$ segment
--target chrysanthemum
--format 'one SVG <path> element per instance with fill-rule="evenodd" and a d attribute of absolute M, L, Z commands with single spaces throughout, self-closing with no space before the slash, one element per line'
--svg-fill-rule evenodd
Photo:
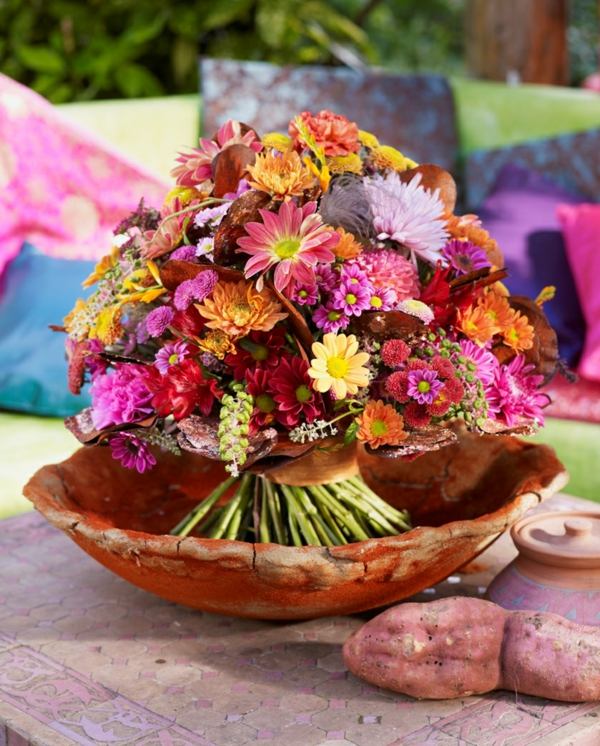
<path fill-rule="evenodd" d="M 362 251 L 355 261 L 366 273 L 375 289 L 384 289 L 392 291 L 394 295 L 392 302 L 395 304 L 405 299 L 418 297 L 420 289 L 417 271 L 412 263 L 395 250 L 388 249 Z"/>
<path fill-rule="evenodd" d="M 339 259 L 348 260 L 356 258 L 363 250 L 363 246 L 357 241 L 353 235 L 342 228 L 337 228 L 336 231 L 340 237 L 339 241 L 334 249 L 335 256 Z"/>
<path fill-rule="evenodd" d="M 252 332 L 247 336 L 237 342 L 236 351 L 229 354 L 225 357 L 225 363 L 233 369 L 233 375 L 236 380 L 243 380 L 247 370 L 253 370 L 258 367 L 274 369 L 278 365 L 281 358 L 280 351 L 285 342 L 285 330 L 281 327 L 277 327 L 269 332 Z"/>
<path fill-rule="evenodd" d="M 487 344 L 499 331 L 499 327 L 494 319 L 486 311 L 481 305 L 470 306 L 463 311 L 459 311 L 457 325 L 464 335 L 481 346 Z"/>
<path fill-rule="evenodd" d="M 322 397 L 311 388 L 311 379 L 308 373 L 308 366 L 305 361 L 298 357 L 282 357 L 271 378 L 270 384 L 277 407 L 276 419 L 288 428 L 296 427 L 302 419 L 310 424 L 318 417 L 323 415 Z"/>
<path fill-rule="evenodd" d="M 91 388 L 92 408 L 91 417 L 95 428 L 100 430 L 110 426 L 137 422 L 142 420 L 153 412 L 151 401 L 152 395 L 147 386 L 145 376 L 146 366 L 134 364 L 124 364 L 117 364 L 112 372 L 98 375 L 95 378 Z"/>
<path fill-rule="evenodd" d="M 180 340 L 167 344 L 158 351 L 155 357 L 155 365 L 161 374 L 165 375 L 170 367 L 181 362 L 191 354 L 191 348 L 184 342 Z"/>
<path fill-rule="evenodd" d="M 392 446 L 398 445 L 409 436 L 404 429 L 404 421 L 401 415 L 396 411 L 392 405 L 385 403 L 381 400 L 369 400 L 362 413 L 357 419 L 358 425 L 357 438 L 375 449 L 385 445 Z"/>
<path fill-rule="evenodd" d="M 431 404 L 436 398 L 443 386 L 443 382 L 439 379 L 436 371 L 429 369 L 412 370 L 408 374 L 408 380 L 407 391 L 408 395 L 420 404 Z"/>
<path fill-rule="evenodd" d="M 263 369 L 258 368 L 252 371 L 248 370 L 246 373 L 246 390 L 253 397 L 254 405 L 251 422 L 254 427 L 258 428 L 266 426 L 274 422 L 277 406 L 270 387 L 270 373 Z"/>
<path fill-rule="evenodd" d="M 384 145 L 377 145 L 371 149 L 370 158 L 374 166 L 379 169 L 385 170 L 390 169 L 397 172 L 401 172 L 415 167 L 418 164 L 393 147 Z"/>
<path fill-rule="evenodd" d="M 132 433 L 126 432 L 121 432 L 110 436 L 109 441 L 112 457 L 120 462 L 126 469 L 134 469 L 141 474 L 152 468 L 156 465 L 157 461 L 146 442 Z"/>
<path fill-rule="evenodd" d="M 265 288 L 259 291 L 253 284 L 242 280 L 236 283 L 221 281 L 216 284 L 210 297 L 207 297 L 201 305 L 196 305 L 197 310 L 207 321 L 206 326 L 212 329 L 219 329 L 223 331 L 234 341 L 246 335 L 252 331 L 269 331 L 280 321 L 287 317 L 287 313 L 283 311 L 280 303 L 276 300 L 271 291 Z"/>
<path fill-rule="evenodd" d="M 543 384 L 543 375 L 534 374 L 535 366 L 527 364 L 524 355 L 517 355 L 509 364 L 498 366 L 493 384 L 487 393 L 490 412 L 498 419 L 503 420 L 508 426 L 512 427 L 525 421 L 531 421 L 540 426 L 544 424 L 543 408 L 549 401 L 548 397 L 537 389 Z"/>
<path fill-rule="evenodd" d="M 451 267 L 459 274 L 467 274 L 476 270 L 492 266 L 484 249 L 467 240 L 463 240 L 453 239 L 446 244 L 443 249 L 443 255 L 448 261 Z"/>
<path fill-rule="evenodd" d="M 171 415 L 177 420 L 181 420 L 197 409 L 206 417 L 210 414 L 215 399 L 221 395 L 215 378 L 205 378 L 201 368 L 193 358 L 186 358 L 176 365 L 169 367 L 167 374 L 163 376 L 154 366 L 147 366 L 145 372 L 145 383 L 148 388 L 153 393 L 152 404 L 159 415 L 165 417 Z"/>
<path fill-rule="evenodd" d="M 503 324 L 501 332 L 504 343 L 516 352 L 521 352 L 532 347 L 534 343 L 534 328 L 529 322 L 526 316 L 515 310 L 513 310 Z"/>
<path fill-rule="evenodd" d="M 317 391 L 322 392 L 332 391 L 336 399 L 344 399 L 348 394 L 353 395 L 357 393 L 359 388 L 368 386 L 369 380 L 369 372 L 365 365 L 369 359 L 369 354 L 364 352 L 358 352 L 358 342 L 355 336 L 351 335 L 327 333 L 323 338 L 322 342 L 314 342 L 312 346 L 313 357 L 308 373 L 314 381 L 313 386 Z"/>
<path fill-rule="evenodd" d="M 365 188 L 373 216 L 373 226 L 379 240 L 389 239 L 409 249 L 414 259 L 419 258 L 431 264 L 435 264 L 440 260 L 444 261 L 441 253 L 448 236 L 445 226 L 444 208 L 439 195 L 439 189 L 432 192 L 420 186 L 421 174 L 417 174 L 407 183 L 403 183 L 396 172 L 389 172 L 385 177 L 377 176 L 365 179 Z"/>
<path fill-rule="evenodd" d="M 339 331 L 346 328 L 350 322 L 350 318 L 342 311 L 334 308 L 329 303 L 316 309 L 313 315 L 313 321 L 317 328 L 329 333 Z"/>
<path fill-rule="evenodd" d="M 171 323 L 174 317 L 174 311 L 168 306 L 160 306 L 150 311 L 145 320 L 145 325 L 147 332 L 150 337 L 157 338 L 163 335 Z"/>
<path fill-rule="evenodd" d="M 466 361 L 467 368 L 486 386 L 493 382 L 498 364 L 498 360 L 494 354 L 486 347 L 482 347 L 469 340 L 463 340 L 459 342 L 461 349 L 461 355 Z"/>
<path fill-rule="evenodd" d="M 314 284 L 304 284 L 295 286 L 292 293 L 292 299 L 299 305 L 313 305 L 317 302 L 319 295 L 318 285 Z"/>
<path fill-rule="evenodd" d="M 174 298 L 174 304 L 178 311 L 184 311 L 195 301 L 201 302 L 213 291 L 218 281 L 218 274 L 213 270 L 205 270 L 192 279 L 185 280 L 179 284 L 175 291 Z"/>
<path fill-rule="evenodd" d="M 485 252 L 489 260 L 493 265 L 502 266 L 503 262 L 502 255 L 497 243 L 481 225 L 478 215 L 468 214 L 463 216 L 451 215 L 446 215 L 447 221 L 446 226 L 451 238 L 467 240 L 476 245 L 481 247 Z"/>
<path fill-rule="evenodd" d="M 411 348 L 404 340 L 397 338 L 393 338 L 385 341 L 381 348 L 381 357 L 384 364 L 391 368 L 396 368 L 401 366 L 408 358 L 411 352 Z"/>
<path fill-rule="evenodd" d="M 385 311 L 392 310 L 394 303 L 395 293 L 390 289 L 373 289 L 370 299 L 370 310 L 377 311 Z"/>
<path fill-rule="evenodd" d="M 298 118 L 303 124 L 318 147 L 322 148 L 326 156 L 343 156 L 353 153 L 357 153 L 360 147 L 358 126 L 345 117 L 327 110 L 323 110 L 316 115 L 306 111 L 301 113 Z M 289 125 L 289 134 L 298 148 L 305 148 L 307 144 L 298 130 L 295 120 L 292 120 Z"/>
<path fill-rule="evenodd" d="M 350 154 L 331 157 L 327 159 L 327 164 L 332 174 L 350 173 L 361 174 L 363 169 L 363 162 L 360 156 L 356 153 L 352 153 Z"/>
<path fill-rule="evenodd" d="M 424 324 L 430 324 L 434 318 L 434 312 L 429 306 L 421 301 L 412 298 L 410 299 L 406 299 L 397 304 L 397 309 L 420 320 Z"/>
<path fill-rule="evenodd" d="M 339 235 L 330 227 L 322 223 L 320 216 L 316 212 L 316 202 L 310 202 L 301 207 L 297 207 L 290 201 L 282 204 L 277 214 L 264 210 L 259 211 L 263 222 L 250 222 L 245 225 L 246 235 L 237 240 L 242 251 L 251 255 L 245 266 L 244 275 L 248 278 L 260 273 L 260 279 L 256 286 L 261 286 L 263 273 L 275 266 L 274 283 L 278 291 L 285 292 L 294 282 L 311 284 L 315 282 L 314 266 L 320 262 L 331 263 L 335 257 L 333 251 L 339 240 Z"/>
<path fill-rule="evenodd" d="M 249 185 L 260 191 L 265 192 L 278 199 L 288 199 L 294 196 L 299 196 L 314 184 L 314 177 L 306 167 L 299 155 L 294 150 L 281 153 L 269 151 L 258 155 L 254 164 L 249 166 L 247 170 L 250 175 Z"/>
<path fill-rule="evenodd" d="M 218 360 L 223 360 L 229 354 L 234 352 L 235 346 L 232 340 L 223 330 L 216 329 L 209 331 L 205 336 L 196 339 L 196 343 L 203 352 L 211 354 Z"/>
<path fill-rule="evenodd" d="M 334 291 L 331 297 L 331 305 L 337 310 L 341 311 L 348 316 L 359 315 L 364 311 L 369 309 L 372 294 L 369 282 L 353 282 L 349 279 L 342 282 L 338 288 Z"/>
<path fill-rule="evenodd" d="M 169 259 L 184 261 L 194 262 L 196 258 L 196 247 L 191 245 L 183 245 L 172 252 Z"/>

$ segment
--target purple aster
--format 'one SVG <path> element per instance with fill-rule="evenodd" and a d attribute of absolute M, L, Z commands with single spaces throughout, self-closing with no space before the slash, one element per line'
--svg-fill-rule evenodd
<path fill-rule="evenodd" d="M 147 332 L 150 337 L 157 338 L 163 335 L 169 326 L 173 319 L 174 313 L 172 309 L 168 306 L 161 306 L 154 309 L 146 316 L 145 325 Z"/>
<path fill-rule="evenodd" d="M 157 465 L 156 459 L 150 450 L 147 443 L 132 433 L 122 432 L 111 436 L 109 442 L 113 458 L 121 463 L 126 469 L 134 469 L 141 474 Z"/>
<path fill-rule="evenodd" d="M 218 280 L 218 274 L 213 270 L 207 270 L 202 272 L 192 279 L 183 281 L 175 291 L 174 300 L 174 304 L 177 309 L 184 312 L 194 301 L 201 302 L 212 292 Z"/>
<path fill-rule="evenodd" d="M 436 398 L 443 386 L 442 382 L 438 377 L 437 372 L 433 370 L 424 368 L 411 371 L 408 376 L 407 394 L 414 399 L 420 404 L 431 404 Z"/>
<path fill-rule="evenodd" d="M 156 353 L 155 360 L 155 366 L 163 376 L 168 372 L 169 367 L 176 365 L 190 355 L 190 349 L 182 340 L 176 342 L 167 344 Z"/>
<path fill-rule="evenodd" d="M 391 288 L 379 289 L 374 288 L 371 293 L 370 300 L 370 310 L 377 311 L 387 311 L 392 309 L 396 300 L 396 293 Z"/>
<path fill-rule="evenodd" d="M 350 321 L 349 317 L 345 315 L 342 311 L 334 309 L 333 307 L 327 305 L 317 308 L 313 315 L 313 321 L 317 327 L 325 332 L 336 332 L 347 327 Z"/>
<path fill-rule="evenodd" d="M 292 295 L 292 300 L 300 305 L 313 305 L 317 302 L 319 295 L 319 291 L 316 284 L 297 284 L 294 289 Z"/>
<path fill-rule="evenodd" d="M 187 261 L 193 262 L 196 258 L 196 247 L 191 245 L 184 245 L 173 251 L 170 255 L 170 259 L 176 260 Z"/>
<path fill-rule="evenodd" d="M 467 274 L 476 270 L 486 268 L 491 266 L 484 249 L 468 241 L 455 239 L 448 242 L 443 249 L 443 255 L 448 261 L 451 267 L 459 274 Z"/>
<path fill-rule="evenodd" d="M 136 422 L 142 420 L 154 411 L 151 405 L 152 394 L 145 385 L 145 366 L 136 364 L 122 363 L 116 365 L 113 372 L 97 375 L 94 380 L 91 387 L 92 408 L 91 417 L 95 428 L 100 430 L 110 426 Z"/>
<path fill-rule="evenodd" d="M 510 363 L 498 366 L 493 383 L 487 392 L 490 414 L 503 421 L 510 427 L 529 421 L 539 426 L 544 425 L 543 407 L 549 403 L 549 397 L 538 391 L 544 380 L 542 375 L 532 373 L 535 369 L 534 365 L 526 363 L 525 355 L 517 355 Z"/>
<path fill-rule="evenodd" d="M 315 268 L 315 280 L 320 290 L 325 291 L 331 291 L 339 282 L 339 275 L 327 264 L 320 263 Z"/>
<path fill-rule="evenodd" d="M 482 347 L 469 340 L 462 339 L 459 344 L 461 348 L 461 356 L 466 359 L 466 365 L 485 386 L 489 386 L 494 380 L 498 367 L 498 360 L 494 354 L 486 347 Z"/>
<path fill-rule="evenodd" d="M 337 310 L 343 311 L 347 315 L 354 315 L 358 316 L 364 311 L 369 309 L 372 295 L 372 288 L 364 276 L 361 282 L 352 278 L 347 279 L 332 293 L 331 305 Z"/>
<path fill-rule="evenodd" d="M 198 227 L 202 227 L 210 223 L 212 227 L 218 226 L 222 219 L 229 209 L 231 205 L 231 202 L 227 202 L 201 210 L 194 216 L 194 224 Z"/>

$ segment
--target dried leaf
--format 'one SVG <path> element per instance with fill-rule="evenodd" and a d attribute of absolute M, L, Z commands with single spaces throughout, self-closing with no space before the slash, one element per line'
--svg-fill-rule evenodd
<path fill-rule="evenodd" d="M 139 428 L 145 428 L 152 427 L 158 418 L 154 415 L 138 422 L 108 427 L 101 430 L 97 430 L 94 425 L 91 418 L 92 408 L 88 407 L 75 415 L 65 418 L 65 425 L 70 432 L 82 443 L 86 445 L 93 445 L 101 442 L 110 436 L 114 432 L 124 431 Z"/>
<path fill-rule="evenodd" d="M 416 317 L 401 311 L 378 311 L 376 312 L 366 312 L 352 322 L 352 328 L 359 333 L 371 335 L 381 339 L 398 338 L 407 339 L 414 335 L 425 332 L 427 327 L 421 320 Z"/>
<path fill-rule="evenodd" d="M 406 440 L 402 442 L 399 446 L 391 447 L 386 446 L 375 449 L 366 446 L 365 449 L 370 455 L 379 456 L 386 459 L 397 459 L 437 450 L 450 445 L 458 440 L 457 433 L 450 429 L 442 426 L 431 426 L 420 430 L 411 432 Z"/>
<path fill-rule="evenodd" d="M 226 148 L 216 155 L 212 162 L 214 186 L 213 193 L 215 197 L 222 198 L 226 193 L 236 192 L 241 178 L 246 174 L 248 166 L 253 164 L 256 158 L 256 154 L 252 149 L 245 145 L 240 143 L 236 143 Z"/>
<path fill-rule="evenodd" d="M 558 369 L 559 361 L 559 352 L 557 336 L 542 308 L 531 299 L 524 296 L 510 296 L 509 301 L 511 307 L 525 315 L 534 330 L 534 346 L 523 353 L 527 361 L 535 366 L 536 372 L 544 376 L 544 384 L 548 383 L 554 376 Z M 515 356 L 513 352 L 509 357 Z"/>
<path fill-rule="evenodd" d="M 252 190 L 244 193 L 233 202 L 217 229 L 214 239 L 214 259 L 219 264 L 230 263 L 234 261 L 238 249 L 237 240 L 246 234 L 244 225 L 249 222 L 261 220 L 258 209 L 269 209 L 272 205 L 271 197 L 268 193 Z"/>

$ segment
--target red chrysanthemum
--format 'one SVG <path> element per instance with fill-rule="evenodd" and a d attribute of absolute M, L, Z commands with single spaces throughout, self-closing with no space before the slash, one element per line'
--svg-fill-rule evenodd
<path fill-rule="evenodd" d="M 269 332 L 254 331 L 236 343 L 236 353 L 229 353 L 224 360 L 225 364 L 231 367 L 235 379 L 240 381 L 246 378 L 247 371 L 272 368 L 278 365 L 280 360 L 279 352 L 285 342 L 285 330 L 280 326 Z"/>
<path fill-rule="evenodd" d="M 409 371 L 419 370 L 426 369 L 430 369 L 430 365 L 426 361 L 419 358 L 412 358 L 408 360 L 406 366 L 406 370 Z"/>
<path fill-rule="evenodd" d="M 423 428 L 430 424 L 431 420 L 431 416 L 427 410 L 427 405 L 422 405 L 415 402 L 410 402 L 405 408 L 403 413 L 405 424 L 412 428 Z"/>
<path fill-rule="evenodd" d="M 152 399 L 152 405 L 160 416 L 167 416 L 172 414 L 176 420 L 180 420 L 190 415 L 196 408 L 205 416 L 209 416 L 215 399 L 221 397 L 221 393 L 214 378 L 205 378 L 202 369 L 194 359 L 189 358 L 176 365 L 170 367 L 167 374 L 163 375 L 153 366 L 148 367 L 145 374 L 145 384 L 154 395 Z"/>
<path fill-rule="evenodd" d="M 385 387 L 388 394 L 399 403 L 404 403 L 408 402 L 410 398 L 408 394 L 408 372 L 404 371 L 399 371 L 391 374 L 386 380 Z"/>
<path fill-rule="evenodd" d="M 442 379 L 456 377 L 456 370 L 453 364 L 448 358 L 444 358 L 436 354 L 431 360 L 430 363 L 431 367 L 435 370 Z"/>
<path fill-rule="evenodd" d="M 443 417 L 448 411 L 452 403 L 447 386 L 443 386 L 441 390 L 438 393 L 436 397 L 431 403 L 427 405 L 427 412 L 433 417 Z"/>
<path fill-rule="evenodd" d="M 400 367 L 409 357 L 411 350 L 408 344 L 403 339 L 390 339 L 385 341 L 381 349 L 381 355 L 383 363 L 387 366 L 393 368 Z"/>
<path fill-rule="evenodd" d="M 276 418 L 287 428 L 295 427 L 302 419 L 309 423 L 323 415 L 323 405 L 321 397 L 312 387 L 307 364 L 304 360 L 298 357 L 282 358 L 271 380 L 271 389 L 274 393 L 274 398 L 278 406 Z"/>
<path fill-rule="evenodd" d="M 277 406 L 270 386 L 271 372 L 264 369 L 256 369 L 253 371 L 247 370 L 246 375 L 246 390 L 254 398 L 254 407 L 251 419 L 251 425 L 253 430 L 269 425 L 274 421 L 276 413 Z"/>
<path fill-rule="evenodd" d="M 465 394 L 464 386 L 458 378 L 454 376 L 455 377 L 448 378 L 445 383 L 445 391 L 452 404 L 457 404 L 461 402 Z"/>

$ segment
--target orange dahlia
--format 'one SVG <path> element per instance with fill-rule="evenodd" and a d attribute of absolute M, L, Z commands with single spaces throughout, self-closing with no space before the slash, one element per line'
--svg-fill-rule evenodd
<path fill-rule="evenodd" d="M 357 437 L 374 449 L 384 445 L 394 446 L 399 444 L 407 438 L 407 433 L 404 429 L 404 421 L 402 416 L 396 411 L 392 405 L 385 403 L 381 400 L 369 400 L 362 413 L 357 419 L 358 427 Z"/>

